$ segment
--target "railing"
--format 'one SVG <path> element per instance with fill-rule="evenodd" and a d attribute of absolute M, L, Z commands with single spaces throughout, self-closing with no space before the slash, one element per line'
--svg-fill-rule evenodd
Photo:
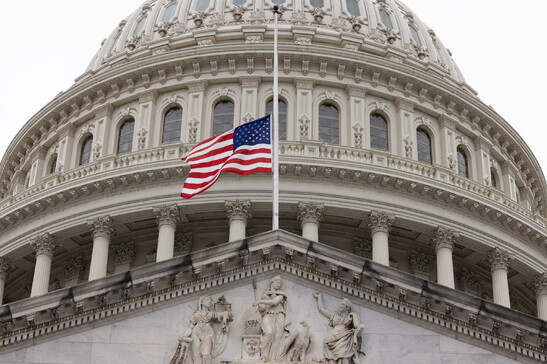
<path fill-rule="evenodd" d="M 446 167 L 421 163 L 417 161 L 393 155 L 383 151 L 367 150 L 343 146 L 329 145 L 322 142 L 309 140 L 300 142 L 292 142 L 284 141 L 280 143 L 280 156 L 288 161 L 294 158 L 316 158 L 327 160 L 346 161 L 350 163 L 356 163 L 388 168 L 423 177 L 427 177 L 489 199 L 506 207 L 523 216 L 536 222 L 545 227 L 547 222 L 541 215 L 535 214 L 509 198 L 501 191 L 459 176 Z M 122 155 L 114 155 L 101 158 L 88 165 L 78 167 L 66 172 L 52 174 L 35 185 L 28 188 L 13 197 L 9 197 L 0 202 L 0 206 L 4 208 L 32 197 L 38 193 L 56 186 L 100 173 L 115 169 L 157 162 L 179 160 L 187 155 L 193 145 L 172 144 Z"/>

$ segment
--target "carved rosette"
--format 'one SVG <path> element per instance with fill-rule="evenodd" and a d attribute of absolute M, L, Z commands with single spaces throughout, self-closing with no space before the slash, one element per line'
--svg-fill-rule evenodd
<path fill-rule="evenodd" d="M 245 223 L 247 223 L 247 220 L 252 217 L 251 211 L 250 210 L 252 205 L 250 200 L 237 200 L 233 201 L 225 201 L 225 207 L 227 212 L 227 216 L 230 223 L 236 220 L 241 220 Z"/>
<path fill-rule="evenodd" d="M 459 275 L 459 280 L 462 290 L 468 292 L 477 293 L 479 288 L 479 280 L 477 276 L 474 272 L 469 270 L 464 267 L 460 272 Z"/>
<path fill-rule="evenodd" d="M 492 271 L 500 269 L 508 270 L 511 262 L 514 258 L 514 256 L 506 251 L 496 247 L 496 248 L 492 249 L 487 252 L 487 260 L 489 263 Z"/>
<path fill-rule="evenodd" d="M 106 215 L 94 219 L 87 222 L 89 228 L 92 230 L 93 238 L 104 237 L 109 239 L 116 234 L 115 221 L 110 215 Z"/>
<path fill-rule="evenodd" d="M 135 256 L 136 249 L 134 241 L 128 241 L 130 242 L 125 242 L 118 245 L 113 249 L 114 257 L 116 265 L 131 264 Z"/>
<path fill-rule="evenodd" d="M 361 238 L 359 237 L 354 237 L 353 240 L 353 248 L 354 254 L 367 259 L 372 259 L 372 243 L 370 240 Z"/>
<path fill-rule="evenodd" d="M 324 208 L 324 203 L 306 202 L 298 202 L 297 206 L 298 212 L 298 218 L 301 222 L 302 225 L 309 223 L 313 223 L 318 225 L 322 219 L 322 215 Z"/>
<path fill-rule="evenodd" d="M 174 205 L 164 205 L 154 208 L 153 212 L 157 220 L 158 226 L 167 225 L 175 226 L 180 219 L 180 215 L 179 210 L 177 205 L 173 204 Z"/>
<path fill-rule="evenodd" d="M 77 257 L 70 259 L 64 263 L 64 271 L 66 280 L 71 280 L 75 278 L 81 279 L 84 272 L 85 266 L 85 262 L 81 255 Z"/>
<path fill-rule="evenodd" d="M 188 232 L 184 233 L 177 233 L 175 236 L 175 243 L 174 250 L 175 256 L 185 255 L 190 253 L 193 245 L 193 241 L 194 237 L 192 232 Z"/>
<path fill-rule="evenodd" d="M 409 259 L 411 270 L 414 274 L 419 274 L 425 276 L 429 276 L 433 262 L 433 256 L 425 252 L 421 251 L 412 250 Z"/>
<path fill-rule="evenodd" d="M 31 239 L 30 244 L 37 257 L 38 255 L 46 255 L 52 257 L 55 250 L 59 245 L 56 237 L 48 233 L 43 234 Z"/>
<path fill-rule="evenodd" d="M 12 263 L 11 260 L 5 257 L 0 257 L 0 279 L 4 280 L 5 281 L 9 276 L 15 269 L 15 268 Z"/>
<path fill-rule="evenodd" d="M 527 285 L 536 295 L 537 296 L 547 295 L 547 272 L 545 272 L 537 275 L 532 278 L 532 279 Z"/>
<path fill-rule="evenodd" d="M 389 233 L 392 225 L 395 220 L 395 215 L 377 211 L 371 211 L 369 218 L 369 227 L 372 234 L 379 232 Z"/>
<path fill-rule="evenodd" d="M 439 226 L 433 231 L 433 235 L 431 239 L 431 243 L 435 248 L 437 253 L 438 249 L 446 248 L 453 250 L 454 245 L 460 237 L 459 233 L 447 228 Z"/>

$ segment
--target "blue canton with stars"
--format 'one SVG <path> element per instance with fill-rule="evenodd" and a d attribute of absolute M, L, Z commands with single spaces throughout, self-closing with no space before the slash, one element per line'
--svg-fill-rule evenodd
<path fill-rule="evenodd" d="M 270 135 L 270 115 L 250 122 L 235 128 L 233 136 L 233 150 L 235 150 L 241 146 L 244 145 L 271 144 Z"/>

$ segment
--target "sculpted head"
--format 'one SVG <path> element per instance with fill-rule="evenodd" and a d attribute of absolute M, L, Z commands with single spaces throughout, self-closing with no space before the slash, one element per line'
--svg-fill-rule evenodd
<path fill-rule="evenodd" d="M 202 308 L 208 309 L 212 306 L 214 301 L 213 300 L 210 296 L 205 296 L 207 295 L 200 297 L 200 301 L 199 303 L 200 309 L 204 309 Z"/>
<path fill-rule="evenodd" d="M 273 277 L 270 282 L 270 288 L 275 290 L 279 290 L 281 287 L 282 281 L 280 275 Z"/>
<path fill-rule="evenodd" d="M 345 298 L 340 302 L 339 307 L 339 312 L 342 313 L 348 313 L 352 311 L 352 305 L 350 301 L 347 299 Z"/>

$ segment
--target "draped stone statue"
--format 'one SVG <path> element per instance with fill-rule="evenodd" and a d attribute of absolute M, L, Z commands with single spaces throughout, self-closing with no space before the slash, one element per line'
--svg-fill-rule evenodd
<path fill-rule="evenodd" d="M 359 364 L 359 354 L 365 355 L 364 350 L 362 350 L 362 339 L 361 334 L 365 326 L 361 324 L 356 313 L 352 312 L 352 306 L 350 300 L 344 299 L 340 302 L 338 311 L 334 312 L 326 309 L 324 305 L 321 293 L 315 293 L 314 296 L 317 300 L 318 308 L 321 313 L 329 319 L 329 325 L 333 328 L 329 336 L 324 342 L 324 361 L 328 364 Z"/>
<path fill-rule="evenodd" d="M 203 296 L 199 299 L 198 310 L 193 313 L 190 320 L 191 325 L 179 339 L 179 344 L 170 364 L 211 364 L 213 359 L 225 350 L 228 328 L 228 324 L 232 319 L 230 306 L 222 296 L 216 304 L 210 296 Z M 224 310 L 214 310 L 219 306 Z"/>
<path fill-rule="evenodd" d="M 282 281 L 280 275 L 271 279 L 269 288 L 263 294 L 260 299 L 253 304 L 258 310 L 262 316 L 261 327 L 262 331 L 260 341 L 260 354 L 261 360 L 268 361 L 282 360 L 285 353 L 283 351 L 283 341 L 285 340 L 287 323 L 286 320 L 286 306 L 287 296 L 285 292 L 281 291 L 281 287 Z"/>

